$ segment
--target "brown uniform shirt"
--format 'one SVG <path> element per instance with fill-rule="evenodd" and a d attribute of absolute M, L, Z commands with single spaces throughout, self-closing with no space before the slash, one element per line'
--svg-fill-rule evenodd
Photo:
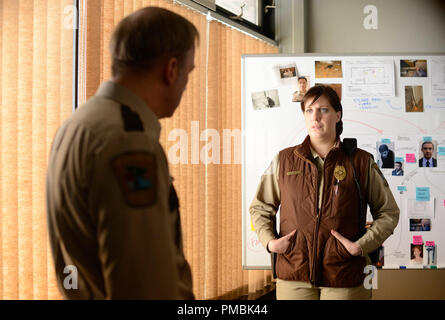
<path fill-rule="evenodd" d="M 378 247 L 390 236 L 397 225 L 400 212 L 391 191 L 382 178 L 377 170 L 373 165 L 375 163 L 370 157 L 367 185 L 369 204 L 374 221 L 372 225 L 361 238 L 355 242 L 361 247 L 363 256 L 367 256 L 368 264 L 370 260 L 367 255 Z M 279 154 L 273 160 L 268 168 L 262 176 L 254 198 L 249 209 L 251 217 L 252 223 L 258 235 L 260 241 L 265 248 L 270 240 L 275 239 L 273 221 L 280 205 L 280 193 L 278 181 L 279 173 Z M 319 208 L 322 197 L 323 185 L 323 168 L 324 162 L 315 151 L 311 149 L 319 174 Z"/>
<path fill-rule="evenodd" d="M 183 253 L 178 204 L 164 151 L 158 141 L 161 128 L 158 119 L 142 100 L 128 90 L 112 82 L 106 82 L 100 87 L 95 96 L 77 110 L 59 129 L 54 139 L 50 156 L 47 177 L 47 207 L 50 240 L 59 288 L 65 297 L 71 299 L 193 299 L 191 272 Z M 63 269 L 70 264 L 77 269 L 77 289 L 66 287 L 66 274 Z"/>

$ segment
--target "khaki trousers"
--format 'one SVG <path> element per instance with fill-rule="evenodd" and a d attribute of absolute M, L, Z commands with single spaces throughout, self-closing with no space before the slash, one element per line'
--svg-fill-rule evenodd
<path fill-rule="evenodd" d="M 348 288 L 315 287 L 310 282 L 290 281 L 277 279 L 276 284 L 276 296 L 277 300 L 371 300 L 371 290 L 365 289 L 363 285 L 358 287 Z"/>

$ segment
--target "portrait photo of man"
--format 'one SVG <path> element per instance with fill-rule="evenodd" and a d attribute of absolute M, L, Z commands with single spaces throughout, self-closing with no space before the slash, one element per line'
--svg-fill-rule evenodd
<path fill-rule="evenodd" d="M 306 92 L 308 91 L 309 87 L 309 81 L 307 76 L 300 76 L 298 79 L 298 90 L 293 93 L 292 103 L 293 102 L 301 102 Z"/>
<path fill-rule="evenodd" d="M 394 168 L 394 161 L 395 159 L 393 150 L 394 148 L 393 143 L 389 143 L 389 145 L 385 143 L 377 143 L 378 156 L 377 157 L 377 164 L 378 164 L 380 168 Z"/>
<path fill-rule="evenodd" d="M 403 176 L 404 174 L 404 172 L 402 166 L 402 162 L 396 161 L 394 164 L 394 168 L 396 169 L 392 171 L 392 176 Z"/>
<path fill-rule="evenodd" d="M 437 167 L 437 159 L 433 157 L 434 151 L 434 143 L 431 141 L 424 141 L 421 147 L 421 151 L 423 155 L 423 157 L 419 159 L 419 167 Z"/>

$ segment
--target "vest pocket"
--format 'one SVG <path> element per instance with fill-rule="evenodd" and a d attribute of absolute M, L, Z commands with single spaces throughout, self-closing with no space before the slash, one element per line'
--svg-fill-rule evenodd
<path fill-rule="evenodd" d="M 349 253 L 349 252 L 346 248 L 339 240 L 335 238 L 335 241 L 337 245 L 337 250 L 340 256 L 346 259 L 354 257 L 353 256 L 353 255 Z"/>
<path fill-rule="evenodd" d="M 277 263 L 276 267 L 277 277 L 284 280 L 290 280 L 309 281 L 308 249 L 306 239 L 304 233 L 298 230 L 294 234 L 290 239 L 290 244 L 286 251 L 282 254 L 278 254 L 277 259 Z"/>
<path fill-rule="evenodd" d="M 289 239 L 289 243 L 288 247 L 284 253 L 284 255 L 288 255 L 293 249 L 295 246 L 297 235 L 300 232 L 296 231 Z"/>
<path fill-rule="evenodd" d="M 331 235 L 326 242 L 323 259 L 322 267 L 322 271 L 324 286 L 343 287 L 347 287 L 358 286 L 362 284 L 364 276 L 363 273 L 365 262 L 364 257 L 351 255 L 340 241 Z"/>

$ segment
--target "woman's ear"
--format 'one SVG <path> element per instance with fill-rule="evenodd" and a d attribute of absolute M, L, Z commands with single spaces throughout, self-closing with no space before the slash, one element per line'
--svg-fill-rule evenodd
<path fill-rule="evenodd" d="M 341 117 L 342 113 L 341 111 L 338 111 L 336 112 L 337 116 L 337 122 L 336 120 L 337 123 L 341 121 Z"/>

